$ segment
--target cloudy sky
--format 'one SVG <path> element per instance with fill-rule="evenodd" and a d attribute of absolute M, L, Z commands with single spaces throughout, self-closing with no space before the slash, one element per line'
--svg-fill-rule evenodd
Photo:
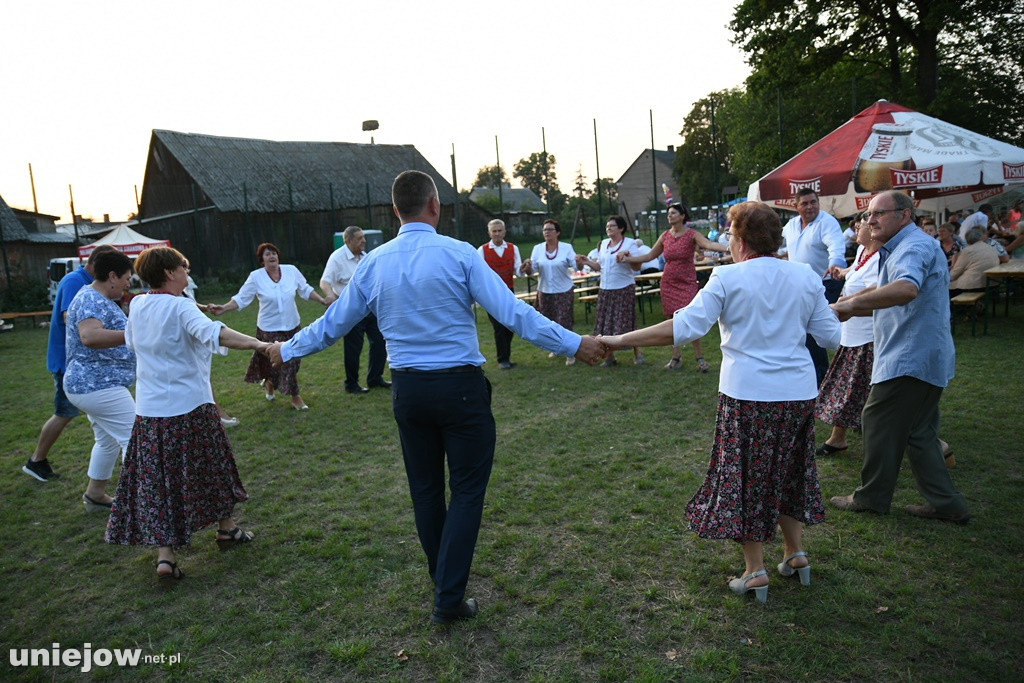
<path fill-rule="evenodd" d="M 681 123 L 695 101 L 712 91 L 740 85 L 749 72 L 727 29 L 732 3 L 688 0 L 589 1 L 523 0 L 514 3 L 317 0 L 174 2 L 36 0 L 5 3 L 0 52 L 0 77 L 4 93 L 0 131 L 0 194 L 10 206 L 32 209 L 28 164 L 32 163 L 39 211 L 70 219 L 68 185 L 73 186 L 76 213 L 100 219 L 105 212 L 120 221 L 135 209 L 135 185 L 141 191 L 151 129 L 280 140 L 370 141 L 360 122 L 377 118 L 376 143 L 413 144 L 451 181 L 449 154 L 455 149 L 459 187 L 467 187 L 480 167 L 494 163 L 497 135 L 502 164 L 510 174 L 515 161 L 541 149 L 543 127 L 563 191 L 569 190 L 579 166 L 590 183 L 595 176 L 594 122 L 596 118 L 601 176 L 617 178 L 651 141 L 649 111 L 653 110 L 655 147 L 681 144 Z"/>

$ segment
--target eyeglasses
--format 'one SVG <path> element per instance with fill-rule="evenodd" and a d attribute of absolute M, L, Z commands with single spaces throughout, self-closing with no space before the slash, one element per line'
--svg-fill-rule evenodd
<path fill-rule="evenodd" d="M 552 228 L 544 228 L 543 227 L 542 232 L 557 232 L 556 229 Z"/>
<path fill-rule="evenodd" d="M 869 221 L 873 218 L 881 218 L 884 214 L 892 212 L 897 212 L 905 210 L 905 209 L 896 208 L 894 209 L 878 210 L 873 212 L 869 211 L 863 214 L 863 219 Z"/>
<path fill-rule="evenodd" d="M 732 239 L 731 238 L 733 234 L 731 231 L 727 230 L 722 233 L 722 235 L 728 239 Z"/>
<path fill-rule="evenodd" d="M 190 271 L 190 267 L 188 261 L 184 261 L 180 263 L 180 267 L 184 268 L 184 270 L 189 271 Z"/>

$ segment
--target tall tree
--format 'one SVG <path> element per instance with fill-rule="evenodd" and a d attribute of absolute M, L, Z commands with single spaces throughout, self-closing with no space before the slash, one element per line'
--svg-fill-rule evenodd
<path fill-rule="evenodd" d="M 552 193 L 559 191 L 555 169 L 556 160 L 553 154 L 542 152 L 531 153 L 527 158 L 521 159 L 514 165 L 513 176 L 518 179 L 524 187 L 531 190 L 546 202 L 551 203 L 548 195 L 549 187 Z"/>
<path fill-rule="evenodd" d="M 747 82 L 748 90 L 763 97 L 778 88 L 793 102 L 793 94 L 800 94 L 799 107 L 813 109 L 827 106 L 829 93 L 814 88 L 824 76 L 826 83 L 858 76 L 857 84 L 882 92 L 884 97 L 983 134 L 1018 143 L 1024 139 L 1024 61 L 1020 57 L 1020 43 L 1024 30 L 1024 13 L 1018 0 L 743 0 L 737 7 L 730 27 L 735 33 L 734 41 L 747 55 L 753 71 Z"/>
<path fill-rule="evenodd" d="M 500 184 L 509 182 L 509 178 L 504 168 L 496 165 L 491 166 L 486 166 L 479 169 L 473 183 L 473 187 L 484 187 L 497 188 Z"/>
<path fill-rule="evenodd" d="M 731 144 L 725 123 L 729 120 L 728 109 L 743 97 L 742 91 L 731 90 L 712 94 L 696 103 L 690 113 L 686 116 L 681 134 L 684 140 L 676 152 L 673 173 L 682 196 L 697 204 L 717 204 L 722 187 L 737 184 L 737 177 L 731 170 Z M 713 132 L 711 123 L 712 101 L 715 107 L 715 126 Z"/>

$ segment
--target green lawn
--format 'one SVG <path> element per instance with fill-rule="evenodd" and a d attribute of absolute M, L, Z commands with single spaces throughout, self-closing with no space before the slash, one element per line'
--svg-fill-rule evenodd
<path fill-rule="evenodd" d="M 705 339 L 712 375 L 697 375 L 689 348 L 681 373 L 663 372 L 669 349 L 648 349 L 646 365 L 609 368 L 569 367 L 516 338 L 513 371 L 497 371 L 486 314 L 477 315 L 498 424 L 498 449 L 469 591 L 482 604 L 479 618 L 446 630 L 428 623 L 432 588 L 416 536 L 388 391 L 355 397 L 343 393 L 341 345 L 303 361 L 299 381 L 310 410 L 299 414 L 240 381 L 249 357 L 239 352 L 212 361 L 217 397 L 243 423 L 229 433 L 250 499 L 236 510 L 240 523 L 256 533 L 255 543 L 220 552 L 210 529 L 177 557 L 188 578 L 167 587 L 154 579 L 155 550 L 104 545 L 105 516 L 85 514 L 81 502 L 92 435 L 85 418 L 75 420 L 50 454 L 61 480 L 43 485 L 19 472 L 51 407 L 52 385 L 45 368 L 46 331 L 25 326 L 0 336 L 3 466 L 0 482 L 0 640 L 6 648 L 139 648 L 144 655 L 180 655 L 180 663 L 97 668 L 85 675 L 71 666 L 13 668 L 7 655 L 0 666 L 2 680 L 354 680 L 533 681 L 794 680 L 1020 680 L 1023 648 L 1019 618 L 1022 601 L 1022 437 L 1015 415 L 1022 377 L 1012 341 L 1024 332 L 1024 308 L 1018 303 L 1007 318 L 993 320 L 988 336 L 971 338 L 968 325 L 957 328 L 957 375 L 944 396 L 942 433 L 958 455 L 954 479 L 975 516 L 967 528 L 909 517 L 901 507 L 919 500 L 906 467 L 889 516 L 835 512 L 805 535 L 813 567 L 811 588 L 775 575 L 782 539 L 765 546 L 772 580 L 767 606 L 729 592 L 725 582 L 744 566 L 736 543 L 703 541 L 689 531 L 681 510 L 704 476 L 712 436 L 720 355 L 717 328 Z M 850 493 L 858 480 L 861 443 L 853 433 L 849 452 L 818 462 L 824 496 Z M 224 318 L 229 325 L 251 334 L 256 324 L 254 307 Z M 303 321 L 311 322 L 319 307 L 302 302 Z M 577 331 L 590 331 L 579 309 Z M 200 290 L 201 300 L 225 300 Z"/>

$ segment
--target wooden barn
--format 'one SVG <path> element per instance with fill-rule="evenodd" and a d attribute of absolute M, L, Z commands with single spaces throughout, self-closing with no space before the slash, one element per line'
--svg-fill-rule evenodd
<path fill-rule="evenodd" d="M 21 220 L 0 196 L 0 291 L 5 291 L 9 284 L 13 287 L 31 283 L 43 288 L 48 280 L 49 259 L 75 255 L 75 245 L 72 237 L 54 231 L 53 221 L 45 220 L 54 217 L 25 211 L 18 212 L 33 217 L 26 226 L 26 220 Z M 36 216 L 41 216 L 42 220 L 37 221 Z"/>
<path fill-rule="evenodd" d="M 147 235 L 168 240 L 191 260 L 193 271 L 203 276 L 217 276 L 225 271 L 246 272 L 256 267 L 255 247 L 268 240 L 281 248 L 284 263 L 321 267 L 333 250 L 333 235 L 349 225 L 382 230 L 386 241 L 396 234 L 400 223 L 393 214 L 390 193 L 393 180 L 403 170 L 416 169 L 432 175 L 438 188 L 443 211 L 439 232 L 477 244 L 486 241 L 486 215 L 464 200 L 459 205 L 456 191 L 412 145 L 389 145 L 331 142 L 281 142 L 154 130 L 149 148 L 140 209 L 140 222 Z"/>

